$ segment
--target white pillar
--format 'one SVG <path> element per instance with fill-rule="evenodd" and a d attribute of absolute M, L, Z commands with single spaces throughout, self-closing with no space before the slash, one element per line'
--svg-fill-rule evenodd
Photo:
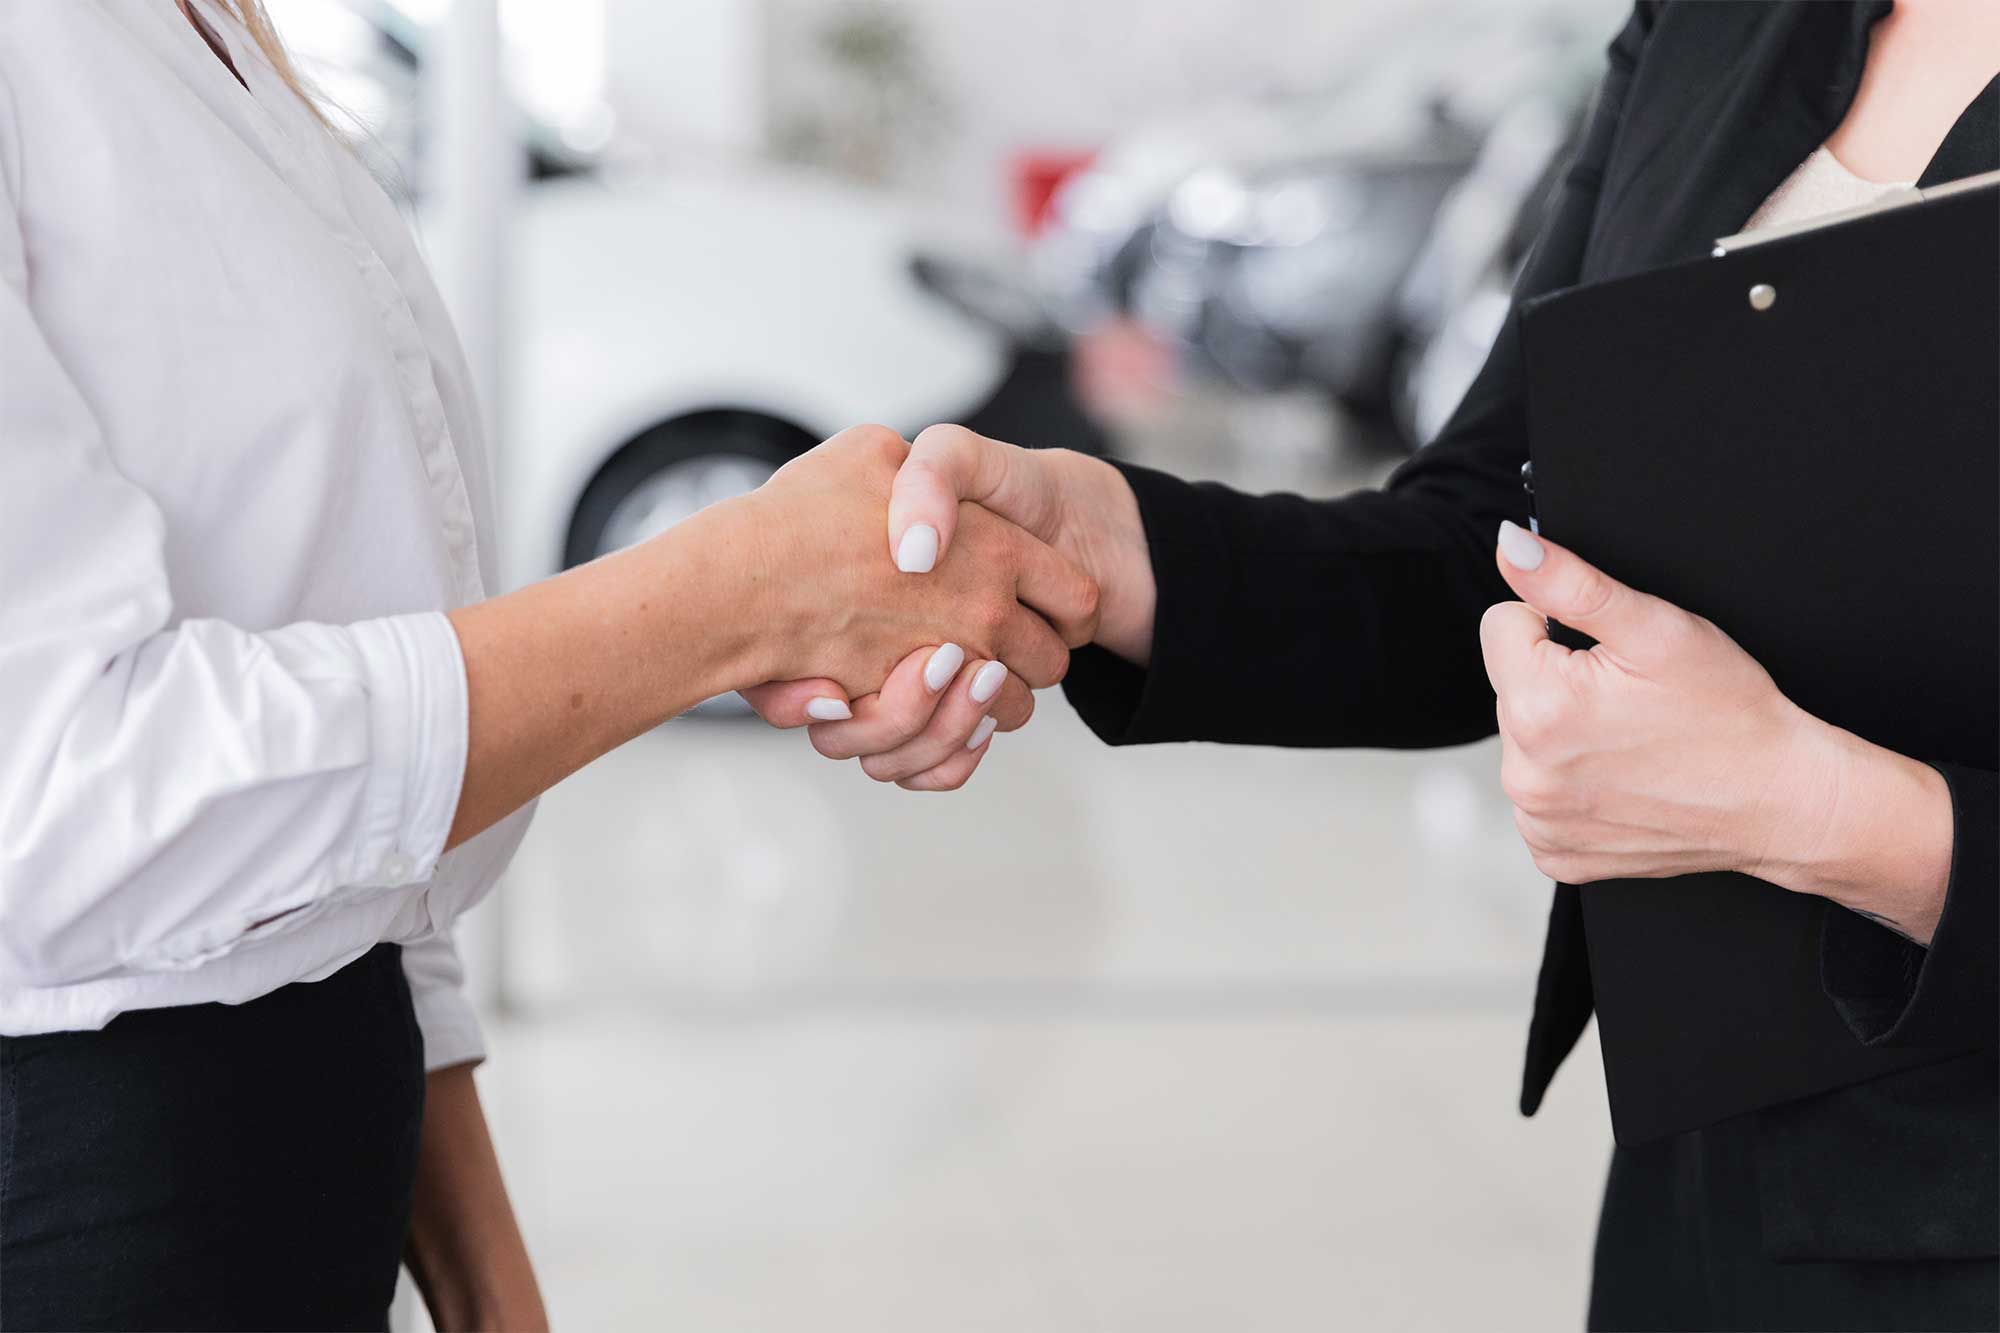
<path fill-rule="evenodd" d="M 500 411 L 507 354 L 508 226 L 515 194 L 525 173 L 515 120 L 504 85 L 502 44 L 496 0 L 452 0 L 426 40 L 422 91 L 427 138 L 421 179 L 434 272 L 465 349 L 478 393 L 496 478 L 505 483 L 506 425 Z M 504 915 L 496 894 L 462 921 L 457 934 L 472 996 L 490 1009 L 505 1001 Z"/>

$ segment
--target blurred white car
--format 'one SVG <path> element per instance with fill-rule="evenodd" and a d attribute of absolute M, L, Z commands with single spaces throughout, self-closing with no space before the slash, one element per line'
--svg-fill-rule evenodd
<path fill-rule="evenodd" d="M 522 129 L 532 183 L 520 195 L 513 220 L 500 475 L 506 582 L 517 585 L 643 539 L 711 502 L 754 488 L 783 462 L 842 427 L 874 420 L 908 433 L 936 421 L 1001 422 L 1038 443 L 1096 447 L 1090 426 L 1068 399 L 1067 376 L 1050 372 L 1047 350 L 1019 346 L 1003 329 L 973 318 L 927 289 L 916 273 L 919 250 L 936 244 L 935 226 L 888 196 L 802 171 L 765 165 L 673 172 L 617 170 L 601 153 L 602 125 L 557 126 L 528 112 Z M 272 10 L 305 72 L 368 128 L 360 149 L 408 197 L 423 229 L 425 131 L 417 80 L 426 30 L 387 0 L 273 0 Z"/>
<path fill-rule="evenodd" d="M 715 500 L 756 487 L 782 462 L 844 426 L 876 420 L 909 432 L 931 422 L 975 417 L 1007 380 L 1014 360 L 1003 336 L 958 314 L 919 286 L 911 265 L 917 244 L 906 217 L 874 195 L 800 173 L 760 172 L 619 182 L 585 176 L 544 183 L 529 192 L 516 219 L 512 313 L 517 325 L 503 402 L 508 427 L 503 499 L 514 576 L 532 578 L 638 541 Z"/>

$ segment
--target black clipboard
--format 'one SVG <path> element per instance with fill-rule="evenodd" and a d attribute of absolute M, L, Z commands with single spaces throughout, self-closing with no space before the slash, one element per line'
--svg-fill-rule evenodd
<path fill-rule="evenodd" d="M 1773 239 L 1728 238 L 1711 258 L 1527 301 L 1522 326 L 1536 513 L 1542 530 L 1619 579 L 1707 616 L 1738 640 L 1803 708 L 1873 741 L 1920 759 L 2000 768 L 2000 254 L 2000 176 Z M 1614 1129 L 1619 1143 L 1640 1143 L 1959 1053 L 1865 1048 L 1835 1013 L 1820 984 L 1819 931 L 1831 904 L 1733 873 L 1596 883 L 1579 890 Z"/>

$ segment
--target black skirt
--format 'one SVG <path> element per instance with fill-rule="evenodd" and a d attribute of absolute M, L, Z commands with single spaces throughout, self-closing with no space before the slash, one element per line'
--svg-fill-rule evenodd
<path fill-rule="evenodd" d="M 0 1329 L 385 1329 L 408 1224 L 425 1087 L 421 1038 L 397 946 L 383 944 L 323 982 L 291 985 L 243 1005 L 210 1004 L 126 1013 L 100 1031 L 0 1038 Z"/>

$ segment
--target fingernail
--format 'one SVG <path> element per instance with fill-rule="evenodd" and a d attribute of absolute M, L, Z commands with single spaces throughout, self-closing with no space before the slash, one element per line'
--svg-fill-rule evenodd
<path fill-rule="evenodd" d="M 939 648 L 928 661 L 923 670 L 923 679 L 928 690 L 933 693 L 940 691 L 952 680 L 965 660 L 964 650 L 957 645 L 948 643 Z"/>
<path fill-rule="evenodd" d="M 807 716 L 812 719 L 822 721 L 848 720 L 852 717 L 851 709 L 847 703 L 837 698 L 821 696 L 811 699 L 807 704 L 805 710 Z"/>
<path fill-rule="evenodd" d="M 999 691 L 1007 676 L 1007 668 L 1002 662 L 993 661 L 987 663 L 976 672 L 971 682 L 969 691 L 971 699 L 977 703 L 986 703 Z"/>
<path fill-rule="evenodd" d="M 895 562 L 899 570 L 906 573 L 928 573 L 934 568 L 938 556 L 939 538 L 937 530 L 929 525 L 920 524 L 907 529 L 898 546 Z"/>
<path fill-rule="evenodd" d="M 1540 567 L 1545 555 L 1545 549 L 1535 536 L 1511 521 L 1503 520 L 1500 525 L 1498 535 L 1498 545 L 1500 552 L 1509 564 L 1522 571 L 1532 571 Z"/>
<path fill-rule="evenodd" d="M 997 727 L 997 719 L 987 715 L 979 721 L 965 747 L 969 750 L 976 750 L 988 741 Z"/>

